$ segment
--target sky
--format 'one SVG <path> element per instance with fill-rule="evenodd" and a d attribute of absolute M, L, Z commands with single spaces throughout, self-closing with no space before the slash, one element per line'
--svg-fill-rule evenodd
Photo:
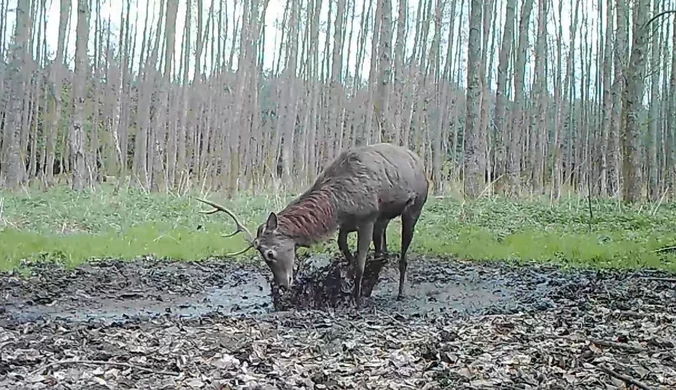
<path fill-rule="evenodd" d="M 282 20 L 286 0 L 270 0 L 266 21 L 265 45 L 270 54 L 266 54 L 264 67 L 269 69 L 272 65 L 275 44 L 279 41 L 280 30 L 275 25 Z M 57 42 L 59 17 L 59 0 L 46 0 L 48 5 L 47 18 L 47 41 L 49 56 L 53 57 Z M 101 17 L 104 21 L 110 19 L 112 30 L 116 33 L 120 25 L 120 10 L 124 3 L 118 0 L 102 0 Z M 176 59 L 181 58 L 181 45 L 185 22 L 185 14 L 188 0 L 181 0 L 177 15 Z M 73 0 L 67 52 L 67 61 L 72 62 L 75 46 L 75 37 L 77 14 L 77 0 Z M 134 14 L 134 8 L 138 3 L 145 4 L 142 0 L 132 0 L 132 19 L 138 18 L 136 34 L 137 48 L 141 46 L 143 27 L 146 11 L 145 7 L 137 8 Z M 463 12 L 463 24 L 460 30 L 463 37 L 462 58 L 464 58 L 467 49 L 466 39 L 468 32 L 466 22 L 469 9 L 467 0 L 458 0 L 466 6 L 460 11 L 459 5 L 455 18 L 460 17 L 459 12 Z M 563 23 L 564 43 L 567 43 L 569 34 L 571 0 L 563 0 Z M 160 23 L 157 19 L 160 0 L 149 0 L 151 16 L 150 25 L 154 27 Z M 550 34 L 554 36 L 559 16 L 557 8 L 549 11 L 549 19 L 547 26 Z M 582 0 L 582 14 L 596 13 L 598 0 Z M 352 55 L 347 64 L 349 70 L 355 69 L 357 32 L 352 36 Z M 13 28 L 14 20 L 14 9 L 17 0 L 8 0 L 10 10 L 7 20 L 7 30 Z M 420 0 L 408 0 L 409 10 L 409 23 L 414 23 L 416 10 Z M 504 18 L 504 0 L 497 0 L 500 12 L 495 24 L 502 26 Z M 361 70 L 363 75 L 368 75 L 370 50 L 367 46 L 365 60 Z M 531 29 L 534 35 L 536 25 L 537 5 L 536 0 L 531 20 Z M 328 15 L 328 0 L 323 0 L 322 22 L 326 23 Z M 214 1 L 216 8 L 229 1 L 229 10 L 231 14 L 235 0 Z M 448 16 L 443 19 L 444 27 L 442 37 L 445 42 L 447 35 L 447 27 L 450 17 Z M 407 51 L 411 52 L 414 36 L 412 28 L 408 38 Z M 356 0 L 356 12 L 361 14 L 361 7 L 364 0 Z M 320 51 L 324 50 L 324 34 L 320 32 Z M 228 35 L 228 48 L 232 35 L 232 14 Z M 590 41 L 596 41 L 595 29 L 591 28 Z M 204 0 L 205 17 L 211 1 Z M 392 4 L 395 13 L 398 5 L 397 0 L 393 0 Z M 89 47 L 93 51 L 93 38 L 90 34 Z M 359 15 L 355 22 L 356 31 L 359 30 Z M 492 67 L 497 68 L 497 52 Z M 91 24 L 93 30 L 95 18 L 93 12 Z M 446 5 L 446 13 L 450 12 L 450 5 Z M 238 9 L 236 17 L 242 16 Z M 195 40 L 194 27 L 192 40 Z M 195 11 L 192 20 L 196 20 Z M 499 40 L 495 43 L 499 48 Z"/>

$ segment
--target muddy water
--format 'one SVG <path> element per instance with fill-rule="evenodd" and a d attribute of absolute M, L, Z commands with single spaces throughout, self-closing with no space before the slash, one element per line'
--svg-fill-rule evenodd
<path fill-rule="evenodd" d="M 0 324 L 60 318 L 78 321 L 102 320 L 107 321 L 119 321 L 166 316 L 190 318 L 212 314 L 229 315 L 265 315 L 273 311 L 269 279 L 270 272 L 263 264 L 251 265 L 237 265 L 226 260 L 212 260 L 197 262 L 179 262 L 146 259 L 131 262 L 117 261 L 99 261 L 73 269 L 66 269 L 52 264 L 41 264 L 30 269 L 30 276 L 23 276 L 16 273 L 0 275 L 0 292 L 4 298 L 0 313 Z M 557 271 L 529 269 L 525 271 L 496 263 L 473 263 L 456 261 L 415 258 L 409 262 L 406 287 L 407 297 L 401 301 L 396 299 L 399 275 L 396 259 L 390 260 L 380 274 L 380 279 L 366 303 L 366 307 L 395 315 L 422 316 L 435 313 L 456 313 L 460 315 L 487 313 L 507 313 L 519 310 L 540 310 L 549 308 L 554 304 L 551 298 L 561 289 L 584 288 L 585 277 L 564 275 Z M 326 257 L 315 257 L 305 261 L 328 261 Z"/>
<path fill-rule="evenodd" d="M 267 312 L 270 289 L 266 289 L 266 280 L 262 275 L 252 274 L 251 283 L 236 286 L 218 287 L 210 286 L 206 287 L 204 292 L 194 294 L 190 296 L 184 296 L 176 293 L 152 294 L 144 294 L 139 292 L 127 293 L 121 292 L 118 297 L 102 296 L 79 296 L 56 300 L 46 304 L 32 304 L 31 302 L 7 305 L 7 311 L 11 317 L 22 320 L 33 321 L 48 317 L 80 321 L 95 319 L 110 320 L 117 320 L 129 318 L 155 317 L 163 315 L 189 318 L 198 316 L 212 312 L 253 314 Z"/>

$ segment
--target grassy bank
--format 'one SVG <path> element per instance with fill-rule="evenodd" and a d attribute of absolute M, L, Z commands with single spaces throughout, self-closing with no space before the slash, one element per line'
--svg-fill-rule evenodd
<path fill-rule="evenodd" d="M 468 203 L 449 198 L 440 199 L 430 198 L 418 225 L 411 251 L 420 254 L 449 255 L 478 260 L 504 259 L 549 261 L 574 265 L 588 265 L 602 267 L 650 267 L 676 270 L 676 256 L 661 257 L 651 252 L 655 248 L 676 243 L 676 205 L 622 207 L 614 201 L 594 201 L 591 222 L 587 202 L 579 199 L 567 200 L 555 205 L 536 201 L 518 203 L 502 199 L 489 199 Z M 94 192 L 76 194 L 65 188 L 56 188 L 48 192 L 34 192 L 18 194 L 0 194 L 0 270 L 15 268 L 22 259 L 52 259 L 74 265 L 92 258 L 132 258 L 147 254 L 176 259 L 198 259 L 240 250 L 245 243 L 241 236 L 225 239 L 219 235 L 233 231 L 234 226 L 229 218 L 221 213 L 209 216 L 200 214 L 196 210 L 208 208 L 191 197 L 151 194 L 130 190 L 115 195 L 111 188 L 104 187 Z M 269 197 L 248 197 L 227 201 L 216 193 L 208 198 L 232 208 L 253 232 L 269 212 L 278 210 L 291 198 Z M 400 242 L 398 219 L 388 229 L 389 250 L 397 250 Z M 337 251 L 335 243 L 330 242 L 312 250 Z M 254 255 L 252 250 L 241 258 Z M 355 237 L 351 237 L 353 248 Z"/>

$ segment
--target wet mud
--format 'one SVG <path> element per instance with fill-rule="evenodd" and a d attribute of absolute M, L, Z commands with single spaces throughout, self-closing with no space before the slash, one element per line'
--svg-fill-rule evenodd
<path fill-rule="evenodd" d="M 212 260 L 196 262 L 181 262 L 147 259 L 135 261 L 96 261 L 70 270 L 52 263 L 37 264 L 20 273 L 7 274 L 1 277 L 0 293 L 5 297 L 0 315 L 0 323 L 16 323 L 56 318 L 74 321 L 117 321 L 163 317 L 194 318 L 208 314 L 253 316 L 293 309 L 351 309 L 352 269 L 342 260 L 323 256 L 315 256 L 301 260 L 293 290 L 280 295 L 272 283 L 270 272 L 264 264 L 240 265 L 224 260 Z M 386 263 L 374 266 L 378 261 L 369 260 L 364 285 L 367 292 L 364 306 L 401 314 L 422 315 L 431 312 L 475 313 L 508 311 L 525 302 L 523 298 L 533 293 L 498 268 L 476 270 L 474 265 L 451 261 L 418 259 L 409 264 L 406 299 L 396 300 L 399 274 L 395 258 L 390 258 Z"/>
<path fill-rule="evenodd" d="M 52 263 L 39 263 L 30 266 L 20 272 L 14 272 L 0 276 L 0 292 L 5 298 L 0 315 L 0 324 L 55 318 L 75 321 L 143 319 L 161 317 L 191 318 L 212 312 L 253 314 L 267 312 L 270 305 L 270 293 L 267 280 L 259 267 L 248 265 L 239 265 L 226 261 L 183 262 L 149 259 L 134 261 L 108 260 L 93 262 L 71 269 Z"/>
<path fill-rule="evenodd" d="M 194 318 L 209 314 L 259 316 L 290 309 L 350 310 L 352 285 L 351 270 L 342 260 L 322 255 L 316 255 L 301 260 L 294 288 L 281 296 L 271 282 L 270 272 L 263 263 L 244 265 L 221 259 L 188 262 L 148 259 L 133 261 L 107 260 L 94 262 L 70 269 L 51 263 L 35 263 L 24 270 L 0 275 L 0 293 L 4 297 L 0 312 L 0 325 L 56 318 L 75 321 L 144 319 L 162 317 Z M 464 315 L 493 314 L 546 310 L 556 305 L 557 297 L 577 291 L 591 290 L 601 279 L 621 277 L 608 272 L 583 271 L 565 272 L 552 267 L 519 267 L 498 263 L 481 263 L 452 260 L 417 258 L 410 261 L 407 273 L 406 296 L 402 301 L 397 299 L 399 275 L 397 260 L 395 255 L 379 265 L 371 259 L 368 263 L 364 286 L 365 292 L 364 308 L 404 315 L 422 316 L 437 313 Z"/>

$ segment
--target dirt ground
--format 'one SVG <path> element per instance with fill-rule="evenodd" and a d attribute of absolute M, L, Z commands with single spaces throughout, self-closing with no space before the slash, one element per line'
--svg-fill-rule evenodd
<path fill-rule="evenodd" d="M 316 310 L 274 310 L 266 265 L 238 265 L 222 260 L 180 262 L 146 259 L 135 261 L 98 261 L 71 270 L 47 263 L 26 266 L 31 272 L 0 274 L 0 292 L 4 302 L 0 310 L 0 389 L 19 389 L 443 389 L 676 389 L 676 284 L 670 275 L 645 271 L 641 273 L 566 271 L 551 267 L 412 258 L 409 265 L 406 300 L 396 301 L 398 274 L 396 259 L 385 265 L 380 281 L 360 312 L 351 307 Z M 305 261 L 328 261 L 321 257 Z"/>

